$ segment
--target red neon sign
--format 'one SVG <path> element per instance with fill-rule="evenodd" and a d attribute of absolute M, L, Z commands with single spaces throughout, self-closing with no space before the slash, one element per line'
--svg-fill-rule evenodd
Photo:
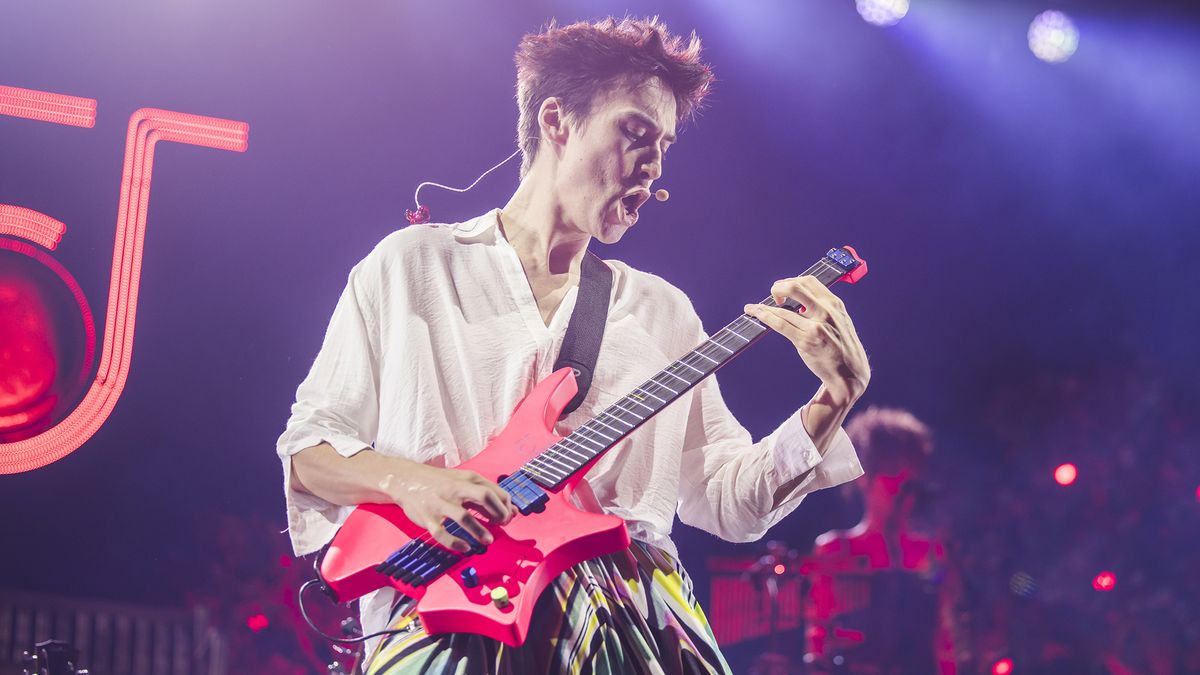
<path fill-rule="evenodd" d="M 10 443 L 0 443 L 0 474 L 19 473 L 45 466 L 76 450 L 104 424 L 124 389 L 131 361 L 144 240 L 155 147 L 160 140 L 244 153 L 248 145 L 248 123 L 150 108 L 134 111 L 128 125 L 107 308 L 99 366 L 92 384 L 78 405 L 61 421 L 37 435 Z M 95 127 L 96 100 L 12 87 L 0 86 L 0 114 L 85 128 Z M 0 204 L 0 241 L 8 250 L 19 250 L 7 237 L 20 238 L 52 251 L 57 247 L 66 229 L 62 223 L 45 214 L 21 207 Z M 24 252 L 58 270 L 62 268 L 42 251 Z M 95 350 L 94 331 L 88 335 L 88 350 Z M 90 326 L 90 313 L 84 300 L 80 311 L 87 311 Z"/>

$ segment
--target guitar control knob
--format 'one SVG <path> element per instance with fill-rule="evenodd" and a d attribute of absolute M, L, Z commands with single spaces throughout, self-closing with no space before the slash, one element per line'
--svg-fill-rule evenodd
<path fill-rule="evenodd" d="M 497 608 L 502 609 L 509 605 L 509 595 L 507 589 L 503 587 L 499 587 L 492 589 L 490 596 L 493 603 Z"/>
<path fill-rule="evenodd" d="M 460 576 L 464 585 L 469 588 L 477 587 L 480 583 L 479 577 L 476 568 L 472 567 L 469 567 L 461 571 Z"/>

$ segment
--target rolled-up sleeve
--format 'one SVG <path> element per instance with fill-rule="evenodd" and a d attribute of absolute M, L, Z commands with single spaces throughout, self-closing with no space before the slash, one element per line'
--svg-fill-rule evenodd
<path fill-rule="evenodd" d="M 325 442 L 343 456 L 350 456 L 372 445 L 378 429 L 379 334 L 375 309 L 377 284 L 372 283 L 365 259 L 352 270 L 327 328 L 321 348 L 307 376 L 299 386 L 286 428 L 277 441 L 277 452 L 282 462 L 289 532 L 296 555 L 311 554 L 329 541 L 353 508 L 336 505 L 295 487 L 292 482 L 292 457 L 298 452 Z"/>
<path fill-rule="evenodd" d="M 732 542 L 744 542 L 758 540 L 775 524 L 794 510 L 808 493 L 855 479 L 863 473 L 852 443 L 841 428 L 824 455 L 819 452 L 803 425 L 803 408 L 795 412 L 767 437 L 756 443 L 727 408 L 715 378 L 710 378 L 694 389 L 682 454 L 678 513 L 681 521 Z M 776 491 L 795 480 L 795 486 L 776 503 Z"/>

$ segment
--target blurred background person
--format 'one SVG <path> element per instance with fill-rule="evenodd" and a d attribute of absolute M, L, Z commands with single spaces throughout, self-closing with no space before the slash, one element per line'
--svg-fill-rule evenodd
<path fill-rule="evenodd" d="M 850 530 L 828 532 L 817 538 L 811 560 L 805 563 L 811 583 L 806 606 L 806 660 L 812 673 L 841 672 L 871 674 L 955 673 L 954 642 L 951 629 L 956 586 L 947 573 L 945 547 L 936 535 L 922 531 L 916 521 L 930 488 L 922 479 L 933 445 L 930 430 L 909 412 L 899 409 L 872 407 L 851 419 L 845 429 L 859 449 L 866 475 L 855 482 L 865 504 L 862 520 Z"/>

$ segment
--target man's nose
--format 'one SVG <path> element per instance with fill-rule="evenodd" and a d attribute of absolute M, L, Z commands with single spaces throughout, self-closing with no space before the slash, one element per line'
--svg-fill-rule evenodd
<path fill-rule="evenodd" d="M 661 154 L 648 161 L 643 163 L 641 169 L 642 178 L 648 181 L 653 181 L 659 179 L 662 174 L 662 167 Z"/>

